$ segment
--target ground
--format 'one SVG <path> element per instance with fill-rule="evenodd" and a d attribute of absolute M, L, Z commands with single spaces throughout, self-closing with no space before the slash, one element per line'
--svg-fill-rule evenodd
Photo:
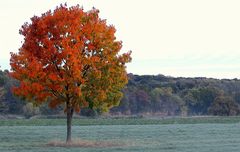
<path fill-rule="evenodd" d="M 139 119 L 88 119 L 74 120 L 73 133 L 73 137 L 78 141 L 83 141 L 103 143 L 110 143 L 110 145 L 95 146 L 77 147 L 55 147 L 48 144 L 54 141 L 64 141 L 66 134 L 66 128 L 64 119 L 55 119 L 15 120 L 0 120 L 0 151 L 3 152 L 65 152 L 90 152 L 94 151 L 115 152 L 121 151 L 130 152 L 136 151 L 159 152 L 207 152 L 209 151 L 214 152 L 237 151 L 240 149 L 240 117 L 202 117 L 198 118 L 178 118 L 156 119 L 143 118 Z"/>

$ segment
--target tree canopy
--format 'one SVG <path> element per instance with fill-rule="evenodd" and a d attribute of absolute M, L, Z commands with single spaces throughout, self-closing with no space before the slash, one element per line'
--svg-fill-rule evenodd
<path fill-rule="evenodd" d="M 11 76 L 20 81 L 20 85 L 13 88 L 14 93 L 38 104 L 48 101 L 50 107 L 54 108 L 58 105 L 65 105 L 65 110 L 70 121 L 74 111 L 79 112 L 81 108 L 87 107 L 107 110 L 112 107 L 118 105 L 120 99 L 122 95 L 121 90 L 127 82 L 126 63 L 131 62 L 130 53 L 118 54 L 122 46 L 122 41 L 117 41 L 115 35 L 116 29 L 111 25 L 107 25 L 106 20 L 99 18 L 99 11 L 93 8 L 91 11 L 85 11 L 78 6 L 68 7 L 62 4 L 53 11 L 49 11 L 39 16 L 32 17 L 30 23 L 25 23 L 20 30 L 20 34 L 24 36 L 24 41 L 18 53 L 11 53 L 10 63 L 12 68 Z"/>

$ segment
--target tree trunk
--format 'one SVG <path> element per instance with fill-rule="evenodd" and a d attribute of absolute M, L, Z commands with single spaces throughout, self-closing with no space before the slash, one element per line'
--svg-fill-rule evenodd
<path fill-rule="evenodd" d="M 67 103 L 67 136 L 66 143 L 71 143 L 71 132 L 72 120 L 73 112 L 73 108 L 69 106 L 69 103 Z"/>

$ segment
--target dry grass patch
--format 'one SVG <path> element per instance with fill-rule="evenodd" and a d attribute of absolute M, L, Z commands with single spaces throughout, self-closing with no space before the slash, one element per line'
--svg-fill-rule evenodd
<path fill-rule="evenodd" d="M 125 146 L 127 145 L 123 143 L 119 143 L 107 141 L 93 141 L 78 139 L 74 139 L 72 142 L 68 143 L 67 143 L 63 141 L 56 140 L 50 141 L 47 145 L 47 146 L 54 147 L 83 147 L 98 148 L 115 147 L 120 147 Z"/>

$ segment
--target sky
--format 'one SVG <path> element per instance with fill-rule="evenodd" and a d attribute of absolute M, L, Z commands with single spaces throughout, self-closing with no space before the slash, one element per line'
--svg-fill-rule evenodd
<path fill-rule="evenodd" d="M 83 7 L 86 11 L 94 7 L 100 10 L 100 17 L 107 20 L 108 24 L 114 25 L 117 30 L 116 35 L 117 39 L 123 41 L 123 47 L 121 53 L 132 50 L 132 62 L 127 65 L 127 72 L 142 75 L 155 75 L 162 74 L 175 77 L 208 77 L 221 79 L 224 78 L 240 78 L 240 1 L 236 0 L 141 0 L 68 0 L 26 0 L 22 1 L 16 0 L 2 0 L 0 7 L 0 65 L 2 70 L 6 69 L 10 69 L 9 61 L 10 57 L 10 52 L 17 52 L 22 43 L 23 37 L 19 35 L 19 30 L 24 22 L 29 22 L 31 17 L 35 15 L 39 16 L 43 13 L 63 3 L 67 2 L 68 6 L 72 6 L 78 4 Z"/>

